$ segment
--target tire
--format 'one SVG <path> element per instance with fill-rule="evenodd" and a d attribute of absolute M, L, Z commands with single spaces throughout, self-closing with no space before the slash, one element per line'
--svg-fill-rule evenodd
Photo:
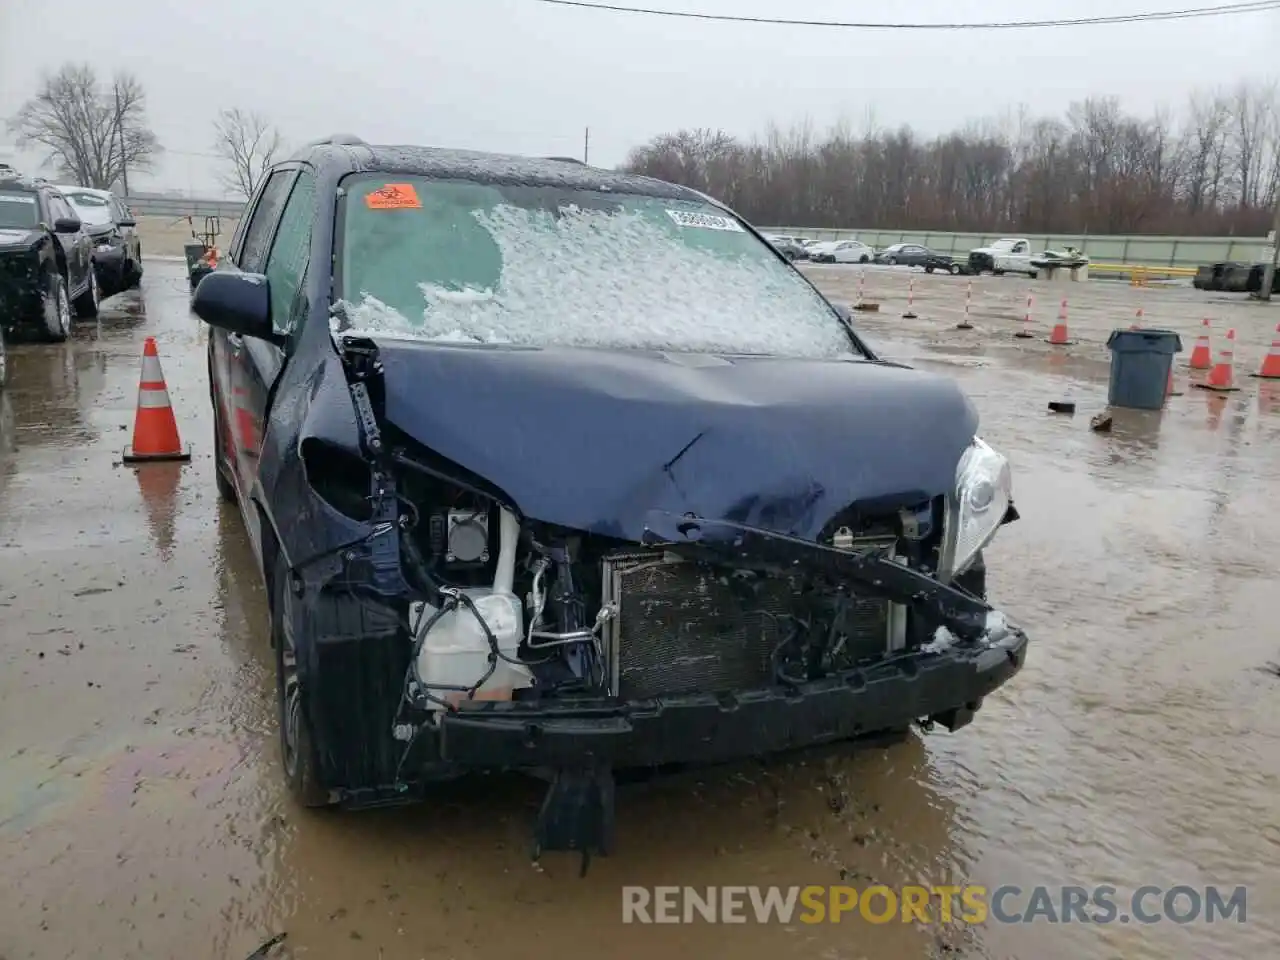
<path fill-rule="evenodd" d="M 1038 277 L 1038 272 L 1033 271 L 1028 274 L 1029 280 L 1036 280 Z"/>
<path fill-rule="evenodd" d="M 224 471 L 223 454 L 226 444 L 227 433 L 222 421 L 222 417 L 219 407 L 215 399 L 214 410 L 214 435 L 213 440 L 215 479 L 217 491 L 222 501 L 233 503 L 237 501 L 237 493 L 234 485 L 227 477 Z"/>
<path fill-rule="evenodd" d="M 1001 269 L 995 269 L 993 268 L 992 272 L 993 276 L 999 277 L 1004 275 L 1005 271 Z"/>
<path fill-rule="evenodd" d="M 288 791 L 300 805 L 310 808 L 326 807 L 333 803 L 330 793 L 321 783 L 319 761 L 312 736 L 306 708 L 306 692 L 298 681 L 296 649 L 292 636 L 292 605 L 294 597 L 290 585 L 292 579 L 281 551 L 276 550 L 271 587 L 271 627 L 276 666 L 277 701 L 282 770 Z"/>
<path fill-rule="evenodd" d="M 887 259 L 886 263 L 891 266 L 896 266 L 898 262 L 896 258 L 892 256 Z"/>
<path fill-rule="evenodd" d="M 934 266 L 930 264 L 926 264 L 924 267 L 924 271 L 928 274 L 932 274 L 934 271 Z"/>
<path fill-rule="evenodd" d="M 64 279 L 60 274 L 52 273 L 46 275 L 45 289 L 42 295 L 42 310 L 45 326 L 45 339 L 51 342 L 65 342 L 70 334 L 71 322 L 71 309 Z"/>
<path fill-rule="evenodd" d="M 101 292 L 97 278 L 96 270 L 91 266 L 88 272 L 89 276 L 89 282 L 85 291 L 75 299 L 73 306 L 77 317 L 84 319 L 92 319 L 98 315 Z"/>
<path fill-rule="evenodd" d="M 865 254 L 861 256 L 859 263 L 865 264 L 869 262 L 870 258 Z"/>
<path fill-rule="evenodd" d="M 952 276 L 959 275 L 961 271 L 960 265 L 953 263 L 948 268 L 949 272 Z"/>
<path fill-rule="evenodd" d="M 139 259 L 136 261 L 127 261 L 122 272 L 122 290 L 136 289 L 139 285 L 143 274 L 143 269 L 141 261 L 141 249 L 139 246 L 138 255 Z"/>

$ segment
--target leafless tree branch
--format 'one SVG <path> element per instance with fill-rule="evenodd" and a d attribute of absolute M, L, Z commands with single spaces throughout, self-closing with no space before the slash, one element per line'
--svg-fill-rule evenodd
<path fill-rule="evenodd" d="M 47 150 L 45 161 L 54 165 L 62 175 L 82 185 L 102 189 L 111 188 L 128 169 L 149 169 L 163 149 L 146 121 L 145 93 L 139 81 L 129 73 L 117 73 L 109 87 L 102 89 L 92 66 L 68 63 L 52 76 L 46 76 L 34 96 L 24 103 L 7 125 L 20 145 L 37 145 Z"/>
<path fill-rule="evenodd" d="M 233 108 L 221 110 L 214 123 L 215 133 L 214 150 L 222 161 L 225 168 L 220 178 L 224 186 L 248 199 L 252 196 L 261 179 L 283 149 L 283 140 L 278 130 L 259 114 Z"/>

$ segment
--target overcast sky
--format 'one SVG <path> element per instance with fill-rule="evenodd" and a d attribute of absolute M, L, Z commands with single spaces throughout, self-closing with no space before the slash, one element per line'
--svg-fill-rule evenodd
<path fill-rule="evenodd" d="M 988 32 L 877 31 L 703 22 L 556 7 L 526 0 L 130 0 L 0 0 L 0 117 L 9 118 L 46 73 L 70 58 L 88 61 L 105 75 L 120 67 L 134 72 L 146 87 L 151 123 L 168 153 L 142 186 L 215 194 L 210 125 L 218 108 L 237 106 L 261 111 L 294 143 L 340 129 L 380 142 L 406 142 L 541 154 L 582 154 L 584 129 L 590 127 L 591 162 L 614 166 L 635 143 L 683 126 L 713 126 L 747 137 L 773 122 L 784 126 L 808 119 L 821 128 L 843 118 L 860 124 L 869 109 L 886 126 L 906 123 L 929 135 L 1023 103 L 1053 113 L 1088 95 L 1115 94 L 1134 110 L 1181 104 L 1190 90 L 1280 72 L 1280 12 L 1163 23 Z M 840 20 L 984 21 L 1126 13 L 1206 5 L 1207 0 L 1079 0 L 1057 6 L 1007 0 L 915 0 L 911 4 L 853 0 L 638 0 L 638 6 L 755 16 Z M 12 140 L 0 124 L 0 146 Z"/>

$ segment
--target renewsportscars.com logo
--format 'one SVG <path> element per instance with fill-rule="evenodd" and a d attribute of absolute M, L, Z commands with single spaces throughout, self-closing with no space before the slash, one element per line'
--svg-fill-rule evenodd
<path fill-rule="evenodd" d="M 1113 886 L 1003 886 L 912 885 L 895 888 L 879 885 L 862 888 L 847 886 L 762 887 L 758 886 L 684 887 L 622 887 L 623 923 L 706 923 L 813 924 L 858 921 L 870 923 L 981 924 L 993 921 L 1000 924 L 1059 923 L 1123 924 L 1247 922 L 1247 893 L 1245 887 L 1141 886 L 1126 896 Z"/>

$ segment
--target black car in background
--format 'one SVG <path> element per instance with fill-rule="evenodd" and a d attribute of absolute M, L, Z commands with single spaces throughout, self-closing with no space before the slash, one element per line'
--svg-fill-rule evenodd
<path fill-rule="evenodd" d="M 143 274 L 141 245 L 135 218 L 120 200 L 110 191 L 60 184 L 59 189 L 80 217 L 93 242 L 93 262 L 102 296 L 110 296 L 138 285 Z"/>
<path fill-rule="evenodd" d="M 841 311 L 732 210 L 696 191 L 657 180 L 560 161 L 408 146 L 374 146 L 344 135 L 315 142 L 267 171 L 218 266 L 198 281 L 191 309 L 210 326 L 208 353 L 216 482 L 221 496 L 239 505 L 268 593 L 284 779 L 301 804 L 367 806 L 422 799 L 427 784 L 471 770 L 522 770 L 551 780 L 534 848 L 607 852 L 613 832 L 614 772 L 716 763 L 884 733 L 900 737 L 920 719 L 959 730 L 1023 663 L 1028 637 L 986 603 L 984 547 L 1015 518 L 1008 461 L 977 437 L 977 412 L 952 379 L 878 359 Z"/>
<path fill-rule="evenodd" d="M 964 272 L 964 265 L 960 262 L 956 261 L 954 257 L 931 250 L 927 250 L 927 254 L 922 265 L 926 273 L 932 273 L 936 271 L 945 272 L 955 276 Z"/>
<path fill-rule="evenodd" d="M 73 312 L 82 317 L 96 316 L 100 293 L 92 262 L 92 241 L 72 207 L 57 189 L 41 180 L 9 177 L 0 180 L 0 327 L 7 333 L 31 333 L 52 341 L 63 341 L 69 336 Z"/>
<path fill-rule="evenodd" d="M 1203 290 L 1255 294 L 1261 291 L 1267 264 L 1260 262 L 1251 264 L 1240 262 L 1229 262 L 1200 266 L 1192 285 Z M 1274 275 L 1271 294 L 1280 293 L 1280 269 Z"/>

